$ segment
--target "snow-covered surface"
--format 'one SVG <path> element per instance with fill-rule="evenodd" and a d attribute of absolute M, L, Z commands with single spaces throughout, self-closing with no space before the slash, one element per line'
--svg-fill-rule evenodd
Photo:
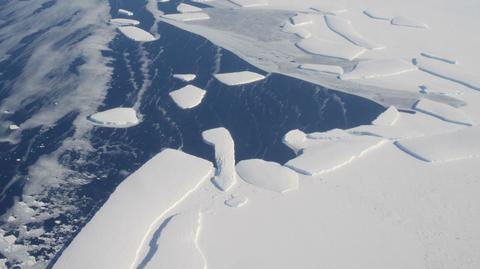
<path fill-rule="evenodd" d="M 415 110 L 425 113 L 446 121 L 454 123 L 461 124 L 469 126 L 473 125 L 471 118 L 463 111 L 452 106 L 437 102 L 427 99 L 421 99 L 414 106 Z"/>
<path fill-rule="evenodd" d="M 153 35 L 146 31 L 142 29 L 135 26 L 123 26 L 118 28 L 120 32 L 126 36 L 128 38 L 138 42 L 150 42 L 156 40 L 156 39 Z"/>
<path fill-rule="evenodd" d="M 480 157 L 480 143 L 473 143 L 480 138 L 480 127 L 471 127 L 469 128 L 464 128 L 458 131 L 427 137 L 414 138 L 400 141 L 396 143 L 398 147 L 414 157 L 427 162 L 439 163 L 479 157 Z"/>
<path fill-rule="evenodd" d="M 180 3 L 177 7 L 177 11 L 181 13 L 195 12 L 199 12 L 203 10 L 202 9 L 195 6 L 184 3 Z"/>
<path fill-rule="evenodd" d="M 401 16 L 396 17 L 392 18 L 391 23 L 392 25 L 409 27 L 416 28 L 428 29 L 430 27 L 425 23 L 420 21 L 412 18 Z"/>
<path fill-rule="evenodd" d="M 202 135 L 203 138 L 206 143 L 214 147 L 217 171 L 215 176 L 212 180 L 216 187 L 223 191 L 228 191 L 234 186 L 237 181 L 237 174 L 235 170 L 235 147 L 233 139 L 228 130 L 222 127 L 218 128 L 212 129 L 203 132 Z"/>
<path fill-rule="evenodd" d="M 121 183 L 107 201 L 75 238 L 52 268 L 58 269 L 93 268 L 114 269 L 129 268 L 138 262 L 139 257 L 146 252 L 144 248 L 159 225 L 158 221 L 167 214 L 178 204 L 189 196 L 201 183 L 209 178 L 213 172 L 213 167 L 210 162 L 176 150 L 166 149 L 154 157 Z M 187 218 L 180 217 L 180 227 L 175 227 L 188 235 L 196 223 L 185 223 Z M 178 247 L 187 242 L 176 241 Z M 162 259 L 159 264 L 164 264 Z M 172 240 L 170 237 L 165 240 Z"/>
<path fill-rule="evenodd" d="M 414 71 L 418 68 L 410 62 L 400 59 L 386 59 L 384 60 L 368 60 L 359 62 L 351 72 L 341 75 L 341 79 L 345 80 L 354 79 L 368 79 L 372 78 L 399 75 L 404 73 Z"/>
<path fill-rule="evenodd" d="M 320 72 L 332 74 L 337 75 L 342 75 L 344 72 L 343 68 L 339 66 L 331 65 L 311 64 L 303 64 L 298 67 L 301 69 L 310 70 Z"/>
<path fill-rule="evenodd" d="M 137 20 L 121 18 L 113 18 L 112 20 L 111 18 L 109 22 L 114 25 L 121 26 L 134 26 L 139 24 L 141 23 Z"/>
<path fill-rule="evenodd" d="M 195 74 L 174 74 L 173 77 L 180 80 L 187 82 L 189 82 L 193 80 L 195 80 L 196 76 Z"/>
<path fill-rule="evenodd" d="M 392 126 L 396 124 L 399 119 L 400 115 L 399 111 L 393 106 L 390 106 L 387 110 L 377 117 L 372 123 L 373 125 L 382 126 Z"/>
<path fill-rule="evenodd" d="M 254 72 L 248 71 L 239 71 L 241 72 L 224 73 L 220 74 L 216 74 L 214 75 L 216 79 L 220 81 L 220 82 L 229 86 L 233 86 L 246 84 L 255 82 L 261 80 L 262 80 L 266 77 L 262 75 Z"/>
<path fill-rule="evenodd" d="M 268 190 L 281 193 L 298 189 L 299 183 L 298 174 L 288 168 L 273 162 L 269 162 L 259 159 L 251 159 L 239 162 L 236 167 L 238 174 L 243 180 L 255 186 Z"/>
<path fill-rule="evenodd" d="M 324 56 L 344 59 L 348 60 L 352 60 L 358 57 L 363 54 L 366 50 L 362 48 L 349 43 L 345 43 L 312 37 L 307 39 L 302 40 L 296 43 L 297 46 L 306 52 L 312 54 Z"/>
<path fill-rule="evenodd" d="M 368 49 L 373 50 L 379 49 L 383 49 L 384 45 L 379 44 L 365 38 L 356 31 L 352 25 L 351 21 L 342 17 L 334 15 L 325 16 L 326 23 L 329 28 L 355 45 Z"/>
<path fill-rule="evenodd" d="M 137 125 L 139 123 L 139 119 L 137 118 L 136 111 L 132 108 L 115 108 L 104 111 L 95 113 L 88 117 L 91 122 L 97 125 L 105 127 L 118 128 L 125 128 Z"/>
<path fill-rule="evenodd" d="M 253 7 L 266 6 L 268 5 L 268 1 L 266 0 L 228 0 L 231 2 L 241 7 Z"/>
<path fill-rule="evenodd" d="M 206 91 L 202 89 L 192 85 L 187 85 L 187 86 L 169 93 L 169 94 L 177 105 L 181 108 L 184 109 L 190 109 L 200 105 L 206 93 Z"/>
<path fill-rule="evenodd" d="M 225 200 L 224 204 L 227 206 L 234 208 L 238 208 L 243 206 L 247 204 L 248 202 L 248 198 L 244 196 L 239 196 L 233 195 L 226 200 Z"/>
<path fill-rule="evenodd" d="M 206 20 L 210 19 L 209 15 L 205 13 L 201 12 L 189 12 L 187 13 L 182 13 L 170 14 L 162 15 L 162 17 L 168 19 L 182 22 L 197 21 Z"/>

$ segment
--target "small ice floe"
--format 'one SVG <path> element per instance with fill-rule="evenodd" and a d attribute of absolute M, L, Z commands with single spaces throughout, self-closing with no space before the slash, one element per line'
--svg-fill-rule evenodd
<path fill-rule="evenodd" d="M 180 80 L 187 82 L 189 82 L 195 79 L 196 77 L 196 75 L 194 74 L 174 74 L 173 77 Z"/>
<path fill-rule="evenodd" d="M 171 268 L 169 269 L 205 268 L 205 262 L 197 241 L 199 237 L 201 229 L 201 213 L 197 212 L 186 212 L 177 214 L 167 219 L 162 225 L 161 235 L 158 239 L 156 243 L 158 247 L 152 256 L 143 268 L 148 269 Z"/>
<path fill-rule="evenodd" d="M 473 125 L 472 119 L 462 110 L 449 105 L 422 98 L 414 105 L 414 109 L 423 113 L 439 118 L 439 119 L 453 123 L 470 126 Z"/>
<path fill-rule="evenodd" d="M 238 6 L 243 7 L 257 7 L 266 6 L 268 5 L 268 1 L 264 0 L 229 0 L 229 1 Z"/>
<path fill-rule="evenodd" d="M 299 183 L 299 178 L 297 173 L 286 167 L 274 162 L 270 162 L 259 159 L 251 159 L 239 162 L 236 166 L 237 171 L 241 179 L 242 179 L 248 183 L 260 188 L 271 191 L 282 193 L 298 189 Z"/>
<path fill-rule="evenodd" d="M 458 61 L 454 59 L 447 58 L 442 56 L 427 52 L 422 52 L 420 55 L 424 57 L 432 59 L 446 63 L 451 64 L 458 64 Z"/>
<path fill-rule="evenodd" d="M 368 9 L 363 11 L 364 14 L 373 19 L 383 20 L 390 21 L 393 17 L 392 15 L 385 11 L 376 9 Z"/>
<path fill-rule="evenodd" d="M 197 21 L 202 20 L 206 20 L 210 19 L 209 15 L 205 13 L 201 12 L 192 12 L 188 13 L 184 13 L 170 14 L 162 15 L 163 18 L 169 19 L 182 22 Z"/>
<path fill-rule="evenodd" d="M 180 3 L 176 8 L 178 12 L 182 13 L 197 12 L 201 12 L 202 10 L 201 8 L 191 5 L 184 3 Z"/>
<path fill-rule="evenodd" d="M 216 174 L 212 181 L 216 187 L 223 191 L 228 191 L 234 186 L 237 181 L 237 175 L 235 169 L 235 147 L 233 139 L 230 134 L 228 130 L 222 127 L 208 130 L 202 133 L 203 140 L 208 144 L 214 147 L 217 169 Z"/>
<path fill-rule="evenodd" d="M 206 91 L 195 86 L 191 85 L 188 85 L 180 89 L 169 93 L 169 94 L 174 101 L 180 108 L 185 109 L 190 109 L 200 105 L 205 95 Z"/>
<path fill-rule="evenodd" d="M 110 24 L 118 26 L 134 26 L 139 24 L 141 23 L 137 20 L 121 18 L 114 18 L 109 20 Z"/>
<path fill-rule="evenodd" d="M 137 267 L 148 252 L 149 244 L 160 224 L 159 220 L 165 219 L 170 211 L 183 201 L 201 185 L 210 178 L 214 170 L 211 162 L 182 152 L 178 150 L 166 149 L 152 158 L 122 182 L 92 218 L 73 240 L 56 262 L 52 269 L 118 268 Z M 195 216 L 181 221 L 168 229 L 187 228 L 184 240 L 193 240 L 191 233 L 198 221 Z M 175 233 L 175 244 L 182 244 L 179 239 L 180 234 Z M 198 268 L 185 266 L 179 268 Z"/>
<path fill-rule="evenodd" d="M 372 41 L 365 38 L 356 31 L 352 25 L 351 21 L 342 17 L 333 15 L 326 15 L 325 20 L 328 27 L 334 32 L 356 45 L 370 50 L 376 50 L 385 48 L 385 46 Z"/>
<path fill-rule="evenodd" d="M 139 42 L 148 42 L 155 41 L 156 39 L 153 35 L 146 31 L 137 27 L 133 26 L 122 26 L 118 28 L 120 32 L 130 39 Z"/>
<path fill-rule="evenodd" d="M 374 78 L 391 76 L 398 75 L 409 72 L 417 70 L 417 67 L 409 61 L 406 61 L 402 59 L 383 59 L 379 60 L 370 60 L 362 61 L 356 64 L 355 68 L 350 72 L 342 75 L 339 77 L 343 80 L 360 79 L 369 79 Z"/>
<path fill-rule="evenodd" d="M 18 125 L 14 124 L 10 124 L 8 128 L 8 129 L 12 131 L 17 130 L 20 128 Z"/>
<path fill-rule="evenodd" d="M 228 199 L 224 201 L 224 204 L 229 207 L 235 208 L 239 208 L 247 204 L 248 202 L 248 197 L 236 195 L 231 195 Z"/>
<path fill-rule="evenodd" d="M 137 118 L 136 111 L 132 108 L 114 108 L 101 112 L 95 113 L 88 117 L 88 121 L 89 120 L 96 125 L 113 128 L 125 128 L 134 126 L 139 123 L 139 119 Z"/>
<path fill-rule="evenodd" d="M 128 16 L 133 16 L 134 14 L 134 13 L 128 10 L 124 9 L 119 9 L 118 12 L 120 14 Z"/>
<path fill-rule="evenodd" d="M 378 116 L 372 123 L 373 125 L 382 126 L 393 126 L 399 120 L 400 114 L 398 110 L 393 106 L 390 106 L 387 110 Z"/>
<path fill-rule="evenodd" d="M 296 15 L 290 18 L 290 21 L 293 26 L 301 26 L 305 25 L 312 24 L 312 19 L 309 15 L 301 13 L 297 13 Z"/>
<path fill-rule="evenodd" d="M 307 39 L 302 40 L 296 43 L 296 46 L 308 53 L 324 56 L 337 58 L 349 60 L 351 61 L 363 54 L 366 50 L 365 48 L 359 47 L 349 43 L 345 42 L 337 42 L 316 37 L 312 37 Z"/>
<path fill-rule="evenodd" d="M 438 135 L 415 138 L 402 140 L 395 143 L 398 148 L 420 160 L 433 163 L 440 163 L 466 159 L 480 157 L 480 143 L 478 143 L 478 139 L 480 136 L 480 127 L 476 126 L 477 127 L 466 127 L 454 132 L 450 132 Z"/>
<path fill-rule="evenodd" d="M 323 139 L 317 141 L 313 141 L 300 151 L 300 155 L 284 164 L 284 165 L 302 174 L 313 176 L 330 172 L 338 169 L 350 163 L 356 159 L 360 158 L 369 152 L 383 145 L 387 140 L 381 138 L 370 136 L 358 136 L 348 135 L 348 136 L 333 140 Z"/>
<path fill-rule="evenodd" d="M 347 12 L 348 10 L 347 8 L 342 5 L 338 4 L 316 4 L 310 8 L 325 15 L 336 15 Z"/>
<path fill-rule="evenodd" d="M 420 70 L 439 77 L 462 85 L 475 90 L 480 91 L 480 78 L 472 74 L 466 73 L 456 65 L 446 64 L 438 61 L 425 59 L 414 59 L 414 62 L 419 69 Z"/>
<path fill-rule="evenodd" d="M 262 80 L 266 77 L 263 75 L 249 71 L 243 71 L 239 72 L 225 73 L 219 74 L 215 74 L 214 77 L 219 81 L 224 84 L 229 86 L 233 86 L 247 84 Z"/>
<path fill-rule="evenodd" d="M 332 65 L 312 64 L 303 64 L 298 67 L 301 69 L 331 74 L 339 76 L 343 74 L 344 72 L 343 68 L 339 66 Z"/>
<path fill-rule="evenodd" d="M 401 26 L 414 28 L 423 29 L 429 29 L 429 27 L 426 23 L 419 21 L 418 20 L 402 16 L 398 16 L 391 19 L 391 24 L 397 26 Z"/>

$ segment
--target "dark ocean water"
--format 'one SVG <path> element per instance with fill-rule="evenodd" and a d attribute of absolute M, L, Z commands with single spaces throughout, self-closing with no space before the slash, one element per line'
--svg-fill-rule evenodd
<path fill-rule="evenodd" d="M 336 128 L 349 128 L 369 123 L 385 109 L 379 105 L 362 98 L 330 90 L 323 87 L 278 74 L 267 74 L 242 60 L 227 50 L 219 48 L 203 38 L 176 28 L 165 23 L 159 23 L 158 31 L 162 38 L 155 42 L 140 44 L 130 40 L 119 34 L 110 44 L 111 51 L 104 52 L 105 57 L 111 58 L 114 71 L 107 97 L 101 110 L 122 106 L 129 107 L 139 104 L 138 111 L 142 116 L 142 122 L 137 126 L 125 129 L 94 127 L 90 139 L 95 150 L 87 156 L 81 156 L 75 151 L 63 152 L 59 162 L 82 175 L 94 175 L 97 179 L 65 193 L 59 190 L 51 195 L 57 199 L 63 195 L 78 198 L 74 201 L 68 200 L 76 209 L 55 218 L 74 227 L 69 233 L 60 234 L 64 237 L 58 244 L 66 244 L 105 201 L 119 183 L 149 159 L 166 147 L 179 148 L 188 153 L 214 161 L 213 149 L 202 141 L 201 132 L 215 127 L 225 127 L 230 131 L 235 142 L 236 161 L 253 158 L 258 158 L 283 163 L 295 156 L 282 142 L 284 133 L 297 128 L 305 132 L 324 131 Z M 28 168 L 40 157 L 56 150 L 64 139 L 72 135 L 73 129 L 72 123 L 78 114 L 68 114 L 52 128 L 45 132 L 35 129 L 22 132 L 21 142 L 15 145 L 0 142 L 0 190 L 16 175 L 20 179 L 1 197 L 0 212 L 5 212 L 12 204 L 15 197 L 21 194 Z M 194 73 L 198 76 L 191 84 L 205 89 L 207 93 L 201 105 L 191 110 L 181 110 L 167 94 L 187 84 L 171 76 L 176 73 Z M 265 80 L 247 85 L 231 87 L 223 85 L 212 77 L 215 72 L 229 72 L 248 70 L 268 75 Z M 134 18 L 142 21 L 141 28 L 148 29 L 153 25 L 153 18 L 144 8 L 145 3 L 130 0 L 112 1 L 112 16 L 116 17 L 116 9 L 122 7 L 136 12 Z M 41 106 L 42 100 L 34 100 L 7 119 L 20 122 L 22 118 L 29 118 Z M 0 64 L 1 79 L 14 79 L 21 71 L 21 60 Z M 54 257 L 58 252 L 45 246 L 32 254 L 44 257 Z M 160 8 L 168 13 L 173 12 L 179 1 L 172 1 L 168 3 L 159 3 Z M 31 225 L 43 225 L 46 231 L 55 231 L 54 219 Z M 8 94 L 8 88 L 0 88 L 0 98 Z M 15 160 L 22 157 L 21 163 Z"/>

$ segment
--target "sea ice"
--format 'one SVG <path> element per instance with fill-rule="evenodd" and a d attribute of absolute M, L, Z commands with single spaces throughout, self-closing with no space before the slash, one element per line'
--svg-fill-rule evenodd
<path fill-rule="evenodd" d="M 286 167 L 274 162 L 270 162 L 259 159 L 251 159 L 239 162 L 236 166 L 236 170 L 241 178 L 248 183 L 263 189 L 276 192 L 283 193 L 288 191 L 297 190 L 299 185 L 299 179 L 298 174 Z"/>
<path fill-rule="evenodd" d="M 247 204 L 248 202 L 248 198 L 244 196 L 238 195 L 231 195 L 228 199 L 224 201 L 224 204 L 229 207 L 235 208 L 239 208 Z"/>
<path fill-rule="evenodd" d="M 105 203 L 68 246 L 53 267 L 55 269 L 80 269 L 91 268 L 114 269 L 126 269 L 138 264 L 148 245 L 147 241 L 158 227 L 158 222 L 166 217 L 166 214 L 184 200 L 212 175 L 213 167 L 210 162 L 177 150 L 167 149 L 155 156 L 121 183 Z"/>
<path fill-rule="evenodd" d="M 194 74 L 174 74 L 173 77 L 180 80 L 187 82 L 189 82 L 195 79 L 196 77 L 196 75 Z"/>
<path fill-rule="evenodd" d="M 197 21 L 202 20 L 206 20 L 210 19 L 209 15 L 205 13 L 201 12 L 192 12 L 188 13 L 184 13 L 170 14 L 162 15 L 163 18 L 169 19 L 182 22 Z"/>
<path fill-rule="evenodd" d="M 343 74 L 339 77 L 343 80 L 360 79 L 368 79 L 380 77 L 392 76 L 401 74 L 417 70 L 417 67 L 410 62 L 402 59 L 383 59 L 379 60 L 368 60 L 359 62 L 351 72 Z"/>
<path fill-rule="evenodd" d="M 120 32 L 126 36 L 128 38 L 138 42 L 148 42 L 155 41 L 156 39 L 153 35 L 137 27 L 133 26 L 122 26 L 118 28 Z"/>
<path fill-rule="evenodd" d="M 365 38 L 356 31 L 352 25 L 351 21 L 342 17 L 334 15 L 326 15 L 325 20 L 328 27 L 334 32 L 356 45 L 370 50 L 374 50 L 381 49 L 385 48 L 385 46 L 372 41 Z"/>
<path fill-rule="evenodd" d="M 373 125 L 382 126 L 393 126 L 398 120 L 400 116 L 399 112 L 394 106 L 390 106 L 387 110 L 378 116 L 372 123 Z"/>
<path fill-rule="evenodd" d="M 198 12 L 202 11 L 202 9 L 195 6 L 184 3 L 180 3 L 177 7 L 177 11 L 181 13 Z"/>
<path fill-rule="evenodd" d="M 306 14 L 301 13 L 297 13 L 296 15 L 290 18 L 290 22 L 295 26 L 299 26 L 311 24 L 313 22 L 310 16 Z"/>
<path fill-rule="evenodd" d="M 350 163 L 354 160 L 361 157 L 368 152 L 377 148 L 386 142 L 386 140 L 380 138 L 367 136 L 351 136 L 342 139 L 334 140 L 327 140 L 319 141 L 314 145 L 303 149 L 299 156 L 287 162 L 285 165 L 286 166 L 302 174 L 313 176 L 330 172 L 342 167 Z"/>
<path fill-rule="evenodd" d="M 452 59 L 438 55 L 428 52 L 422 52 L 420 55 L 424 57 L 440 61 L 450 64 L 458 64 L 458 61 L 454 59 Z"/>
<path fill-rule="evenodd" d="M 241 7 L 254 7 L 267 6 L 268 4 L 269 3 L 265 0 L 228 0 L 231 2 Z"/>
<path fill-rule="evenodd" d="M 121 14 L 128 16 L 133 16 L 134 14 L 134 13 L 128 10 L 124 9 L 118 9 L 118 13 Z"/>
<path fill-rule="evenodd" d="M 109 20 L 110 24 L 116 25 L 119 26 L 134 26 L 139 24 L 141 23 L 137 20 L 121 18 L 114 18 Z"/>
<path fill-rule="evenodd" d="M 424 29 L 428 29 L 429 27 L 426 23 L 407 17 L 402 16 L 398 16 L 391 19 L 391 23 L 392 25 L 409 27 L 416 28 Z"/>
<path fill-rule="evenodd" d="M 343 68 L 339 66 L 332 65 L 312 64 L 302 64 L 298 67 L 301 69 L 315 71 L 325 73 L 327 73 L 339 76 L 343 74 L 344 72 Z"/>
<path fill-rule="evenodd" d="M 9 130 L 13 131 L 14 130 L 18 130 L 20 127 L 19 126 L 15 124 L 12 124 L 8 126 Z"/>
<path fill-rule="evenodd" d="M 363 13 L 369 17 L 374 19 L 390 21 L 391 20 L 393 16 L 384 11 L 375 9 L 368 9 L 363 11 Z"/>
<path fill-rule="evenodd" d="M 282 30 L 285 32 L 295 34 L 299 37 L 303 39 L 306 39 L 311 37 L 312 35 L 310 31 L 302 27 L 298 27 L 289 22 L 287 22 L 282 26 Z"/>
<path fill-rule="evenodd" d="M 132 108 L 114 108 L 108 110 L 96 113 L 88 117 L 88 120 L 99 126 L 115 128 L 125 128 L 137 125 L 139 123 L 139 119 L 137 118 L 136 111 Z"/>
<path fill-rule="evenodd" d="M 456 65 L 446 64 L 437 61 L 424 59 L 415 59 L 414 62 L 418 68 L 420 70 L 439 77 L 444 79 L 449 80 L 467 87 L 475 90 L 480 91 L 480 78 L 472 74 L 465 73 L 460 67 Z"/>
<path fill-rule="evenodd" d="M 415 110 L 425 113 L 443 120 L 453 123 L 465 125 L 470 126 L 473 124 L 471 119 L 465 112 L 460 109 L 453 107 L 449 105 L 433 101 L 428 99 L 423 98 L 417 102 L 414 107 Z"/>
<path fill-rule="evenodd" d="M 161 231 L 160 235 L 157 242 L 158 247 L 153 256 L 142 268 L 147 269 L 157 269 L 161 268 L 176 269 L 202 269 L 206 268 L 206 262 L 200 249 L 197 242 L 201 231 L 201 213 L 197 212 L 185 212 L 174 215 L 165 222 L 165 226 Z"/>
<path fill-rule="evenodd" d="M 247 84 L 262 80 L 266 77 L 263 75 L 249 71 L 242 71 L 240 72 L 225 73 L 219 74 L 215 74 L 214 77 L 220 82 L 229 86 L 233 86 Z"/>
<path fill-rule="evenodd" d="M 432 136 L 423 137 L 401 140 L 395 143 L 400 149 L 416 158 L 427 162 L 440 163 L 452 161 L 456 161 L 469 158 L 480 157 L 480 143 L 477 142 L 480 135 L 480 127 L 476 126 L 474 127 L 466 127 L 454 132 L 450 132 L 443 134 Z"/>
<path fill-rule="evenodd" d="M 316 37 L 312 37 L 307 39 L 302 40 L 296 43 L 297 47 L 298 47 L 308 53 L 330 57 L 345 59 L 350 61 L 356 58 L 365 52 L 366 50 L 363 48 L 344 42 L 341 43 Z"/>
<path fill-rule="evenodd" d="M 203 138 L 206 143 L 214 147 L 216 163 L 217 169 L 216 174 L 212 181 L 220 190 L 224 191 L 228 191 L 237 181 L 237 175 L 235 169 L 235 155 L 234 142 L 228 130 L 222 127 L 208 130 L 203 132 L 202 135 Z"/>
<path fill-rule="evenodd" d="M 311 9 L 319 12 L 326 15 L 337 15 L 341 13 L 344 13 L 348 11 L 348 9 L 342 5 L 329 3 L 331 4 L 327 4 L 323 3 L 325 4 L 315 4 L 315 5 L 311 7 Z"/>
<path fill-rule="evenodd" d="M 191 85 L 188 85 L 180 89 L 169 93 L 169 94 L 177 105 L 181 108 L 184 109 L 189 109 L 193 108 L 197 106 L 201 103 L 206 92 L 206 91 L 195 86 Z"/>

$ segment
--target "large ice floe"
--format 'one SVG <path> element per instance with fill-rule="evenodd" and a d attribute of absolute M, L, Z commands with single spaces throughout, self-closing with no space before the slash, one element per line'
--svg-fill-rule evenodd
<path fill-rule="evenodd" d="M 235 147 L 233 139 L 228 130 L 222 127 L 221 128 L 211 129 L 203 132 L 202 135 L 205 142 L 210 145 L 214 147 L 217 170 L 216 174 L 212 181 L 220 190 L 224 191 L 228 191 L 234 186 L 237 181 L 237 175 L 235 169 Z"/>
<path fill-rule="evenodd" d="M 206 91 L 195 86 L 191 85 L 187 85 L 187 86 L 169 93 L 169 94 L 177 105 L 181 108 L 186 109 L 190 109 L 195 107 L 199 105 L 202 101 L 206 93 Z"/>
<path fill-rule="evenodd" d="M 316 37 L 312 37 L 307 39 L 302 40 L 295 44 L 300 48 L 306 52 L 313 54 L 324 56 L 349 60 L 353 60 L 361 55 L 366 51 L 364 48 L 356 46 L 352 44 L 345 43 L 323 39 Z"/>
<path fill-rule="evenodd" d="M 128 38 L 138 42 L 150 42 L 156 40 L 156 39 L 153 35 L 146 31 L 140 28 L 133 26 L 122 26 L 118 28 L 120 32 L 126 36 Z"/>
<path fill-rule="evenodd" d="M 88 117 L 88 120 L 97 125 L 105 127 L 118 128 L 124 128 L 134 126 L 139 123 L 139 119 L 137 118 L 136 111 L 132 108 L 115 108 L 93 114 Z"/>
<path fill-rule="evenodd" d="M 344 74 L 339 77 L 344 80 L 355 79 L 365 79 L 398 75 L 401 74 L 417 70 L 417 67 L 410 62 L 405 60 L 399 59 L 387 59 L 383 60 L 370 60 L 362 61 L 357 64 L 352 71 Z"/>
<path fill-rule="evenodd" d="M 262 80 L 266 77 L 263 75 L 249 71 L 241 71 L 239 72 L 226 73 L 216 74 L 214 75 L 216 79 L 220 81 L 220 82 L 229 86 L 234 86 L 252 83 L 257 81 Z"/>
<path fill-rule="evenodd" d="M 181 13 L 169 14 L 162 15 L 162 18 L 183 22 L 198 21 L 206 20 L 210 19 L 209 15 L 205 13 L 201 12 L 189 12 L 185 13 Z"/>
<path fill-rule="evenodd" d="M 107 201 L 75 238 L 55 264 L 53 269 L 116 268 L 131 268 L 146 251 L 142 249 L 145 243 L 159 227 L 158 221 L 163 219 L 174 207 L 189 196 L 199 185 L 213 174 L 213 167 L 210 162 L 187 154 L 177 150 L 166 149 L 151 159 L 121 183 Z M 167 227 L 166 240 L 174 240 L 170 237 L 179 235 L 170 235 L 168 231 L 175 230 L 185 233 L 195 233 L 195 216 L 178 216 L 171 220 L 178 225 Z M 175 237 L 176 251 L 186 243 L 188 249 L 194 252 L 194 247 L 188 242 L 191 238 L 182 239 Z M 171 266 L 173 262 L 169 261 L 167 256 L 161 256 L 153 260 L 158 264 Z M 192 256 L 187 259 L 193 259 L 196 253 Z M 183 268 L 177 264 L 176 268 Z"/>

